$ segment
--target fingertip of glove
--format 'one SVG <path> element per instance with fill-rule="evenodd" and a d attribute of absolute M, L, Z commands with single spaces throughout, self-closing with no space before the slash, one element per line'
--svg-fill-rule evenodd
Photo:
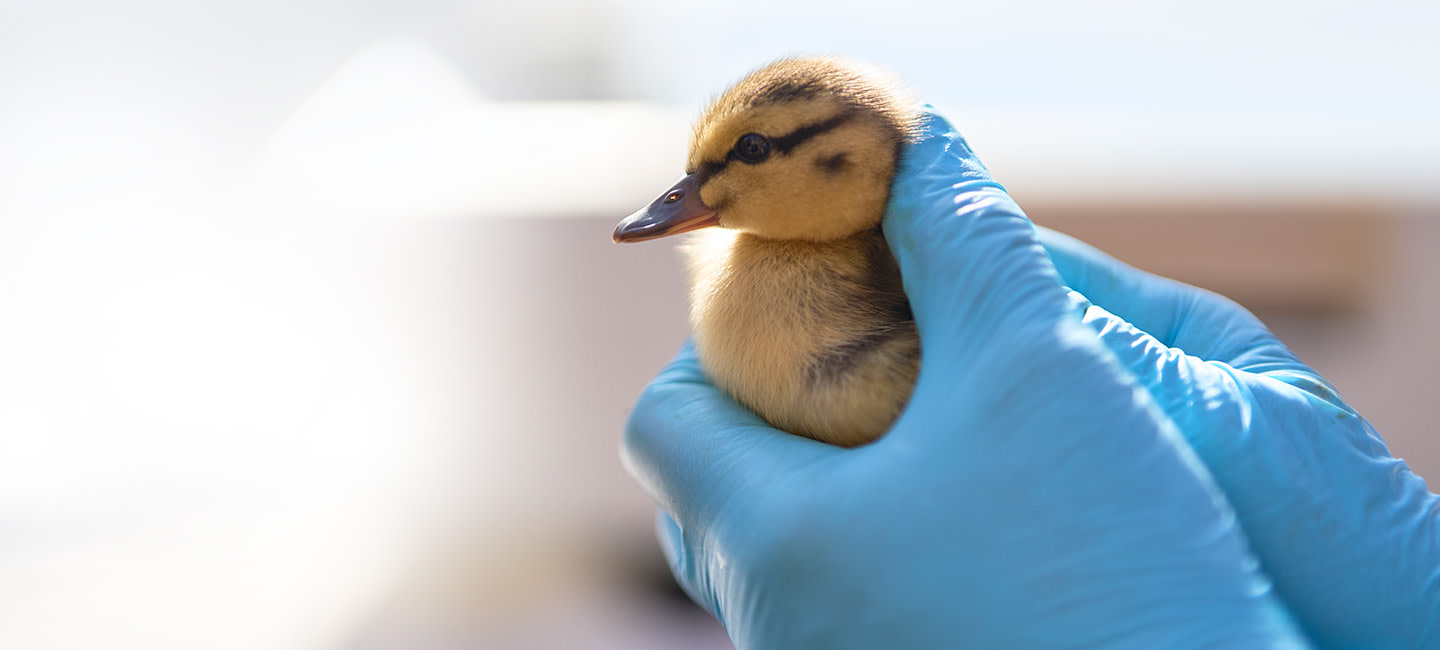
<path fill-rule="evenodd" d="M 974 166 L 985 172 L 983 164 L 977 159 L 966 138 L 944 114 L 940 113 L 933 105 L 925 104 L 915 109 L 915 114 L 910 141 L 911 151 L 902 156 L 901 176 L 905 175 L 907 165 L 912 166 L 917 162 L 929 160 L 941 153 L 952 152 L 959 158 L 971 160 Z"/>

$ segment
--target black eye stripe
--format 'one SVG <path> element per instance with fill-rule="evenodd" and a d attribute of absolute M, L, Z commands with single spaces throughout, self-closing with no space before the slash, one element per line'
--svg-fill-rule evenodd
<path fill-rule="evenodd" d="M 712 177 L 722 171 L 729 163 L 728 157 L 725 161 L 717 162 L 706 161 L 701 163 L 700 169 L 696 171 L 697 185 L 702 186 Z"/>
<path fill-rule="evenodd" d="M 787 153 L 807 140 L 817 135 L 833 130 L 851 118 L 853 113 L 842 113 L 822 122 L 802 127 L 784 136 L 770 139 L 774 149 L 782 153 Z"/>
<path fill-rule="evenodd" d="M 774 151 L 785 154 L 811 138 L 834 129 L 852 118 L 855 113 L 847 111 L 824 121 L 801 127 L 784 136 L 768 139 Z M 711 178 L 725 169 L 730 162 L 737 159 L 733 147 L 722 161 L 704 161 L 696 173 L 698 184 L 703 185 Z"/>

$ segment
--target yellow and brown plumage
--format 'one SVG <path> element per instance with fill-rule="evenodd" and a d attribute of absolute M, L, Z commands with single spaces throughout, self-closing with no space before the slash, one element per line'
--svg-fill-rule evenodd
<path fill-rule="evenodd" d="M 906 403 L 919 367 L 919 341 L 896 264 L 879 228 L 902 146 L 911 133 L 914 117 L 906 100 L 885 76 L 860 65 L 822 58 L 780 60 L 749 75 L 719 97 L 696 123 L 684 179 L 655 202 L 622 221 L 613 235 L 617 242 L 638 241 L 696 230 L 685 249 L 691 272 L 691 318 L 698 356 L 711 380 L 777 428 L 838 445 L 858 445 L 882 436 Z"/>

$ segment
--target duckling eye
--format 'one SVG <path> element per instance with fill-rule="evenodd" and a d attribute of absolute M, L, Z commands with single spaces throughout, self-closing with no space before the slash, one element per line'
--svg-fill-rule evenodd
<path fill-rule="evenodd" d="M 740 138 L 734 148 L 735 155 L 742 161 L 753 164 L 761 162 L 767 158 L 771 149 L 770 142 L 762 135 L 751 133 Z"/>

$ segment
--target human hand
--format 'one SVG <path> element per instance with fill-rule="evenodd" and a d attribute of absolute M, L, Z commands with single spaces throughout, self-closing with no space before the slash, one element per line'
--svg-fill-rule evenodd
<path fill-rule="evenodd" d="M 1133 269 L 1065 235 L 1041 229 L 1039 235 L 1066 283 L 1099 306 L 1086 312 L 1085 320 L 1171 417 L 1224 491 L 1276 591 L 1314 643 L 1325 648 L 1419 648 L 1440 646 L 1440 500 L 1403 462 L 1392 457 L 1377 432 L 1317 373 L 1302 363 L 1249 312 L 1220 296 Z"/>
<path fill-rule="evenodd" d="M 847 450 L 774 430 L 709 384 L 688 345 L 644 392 L 631 417 L 623 449 L 626 466 L 664 509 L 657 521 L 662 546 L 683 588 L 721 620 L 740 648 L 769 648 L 1306 647 L 1249 554 L 1227 503 L 1154 401 L 1081 324 L 1081 306 L 1066 292 L 1027 219 L 942 117 L 930 115 L 923 140 L 907 149 L 884 226 L 900 265 L 922 340 L 923 363 L 911 401 L 890 432 L 874 444 Z"/>

